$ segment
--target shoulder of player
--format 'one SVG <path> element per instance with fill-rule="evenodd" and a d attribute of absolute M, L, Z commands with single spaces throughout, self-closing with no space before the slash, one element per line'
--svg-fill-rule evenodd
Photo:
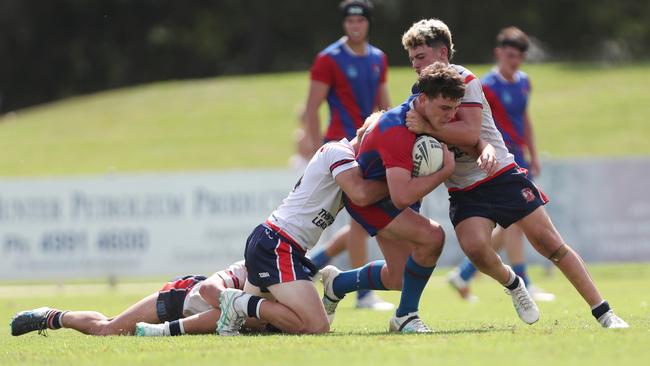
<path fill-rule="evenodd" d="M 317 57 L 332 56 L 340 54 L 343 50 L 343 44 L 344 44 L 342 39 L 339 39 L 326 47 L 322 50 L 319 53 Z"/>
<path fill-rule="evenodd" d="M 468 84 L 475 80 L 480 84 L 480 80 L 469 70 L 463 66 L 454 64 L 449 65 L 456 70 L 461 76 L 464 80 L 465 84 Z"/>

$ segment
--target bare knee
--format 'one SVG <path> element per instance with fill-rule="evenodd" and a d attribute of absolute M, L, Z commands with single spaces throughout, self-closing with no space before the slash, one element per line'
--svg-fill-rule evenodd
<path fill-rule="evenodd" d="M 391 290 L 397 291 L 402 289 L 403 283 L 403 273 L 395 273 L 395 275 L 391 275 L 386 277 L 387 278 L 382 278 L 382 283 L 386 289 Z"/>
<path fill-rule="evenodd" d="M 327 318 L 323 318 L 325 319 L 320 319 L 316 321 L 313 321 L 307 324 L 301 329 L 299 333 L 304 334 L 317 334 L 328 333 L 330 330 L 330 326 Z"/>
<path fill-rule="evenodd" d="M 129 334 L 133 333 L 133 330 L 124 330 L 116 329 L 113 325 L 112 327 L 111 321 L 107 320 L 105 321 L 101 321 L 97 323 L 95 327 L 93 327 L 92 331 L 92 335 L 101 336 L 109 336 L 116 335 Z"/>
<path fill-rule="evenodd" d="M 420 240 L 416 241 L 416 245 L 419 250 L 424 250 L 429 256 L 438 258 L 441 254 L 444 246 L 445 238 L 445 233 L 442 227 L 438 225 L 431 224 L 427 225 L 420 228 L 417 235 Z"/>

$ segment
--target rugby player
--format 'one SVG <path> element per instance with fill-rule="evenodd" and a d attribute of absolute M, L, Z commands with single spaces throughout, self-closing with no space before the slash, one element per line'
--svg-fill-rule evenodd
<path fill-rule="evenodd" d="M 361 207 L 348 199 L 344 200 L 346 207 L 354 219 L 376 238 L 386 261 L 374 261 L 354 270 L 342 272 L 332 266 L 325 267 L 321 272 L 325 291 L 323 302 L 328 314 L 333 317 L 338 302 L 348 293 L 360 289 L 391 290 L 401 290 L 400 303 L 389 323 L 389 331 L 408 333 L 424 333 L 432 331 L 419 317 L 418 310 L 420 297 L 442 251 L 445 233 L 439 224 L 419 214 L 419 201 L 453 173 L 454 168 L 453 155 L 444 147 L 442 169 L 432 175 L 423 177 L 412 177 L 413 162 L 412 151 L 416 136 L 405 127 L 406 113 L 411 110 L 444 123 L 454 116 L 465 90 L 465 86 L 459 74 L 443 65 L 434 65 L 420 74 L 417 84 L 422 93 L 410 97 L 403 104 L 384 113 L 377 124 L 367 130 L 360 144 L 357 159 L 367 180 L 386 180 L 390 194 L 380 202 L 366 207 Z M 494 162 L 493 149 L 488 145 L 479 147 L 480 140 L 476 140 L 469 148 L 484 152 L 479 158 L 482 165 L 488 163 L 487 171 L 491 170 Z"/>
<path fill-rule="evenodd" d="M 62 328 L 73 329 L 85 334 L 98 336 L 119 335 L 168 335 L 195 334 L 209 334 L 215 332 L 216 324 L 221 312 L 206 302 L 201 295 L 201 286 L 205 283 L 206 276 L 190 275 L 166 283 L 161 290 L 142 299 L 117 316 L 110 318 L 99 312 L 93 311 L 66 311 L 45 307 L 18 313 L 11 321 L 11 335 L 18 336 L 34 331 L 43 334 L 47 329 L 54 330 Z M 243 289 L 247 272 L 242 260 L 231 265 L 226 269 L 215 273 L 208 280 L 212 285 L 227 288 Z M 265 323 L 252 319 L 247 323 L 247 327 L 261 330 L 265 328 Z"/>
<path fill-rule="evenodd" d="M 477 268 L 503 285 L 511 296 L 519 317 L 525 322 L 531 324 L 539 320 L 539 310 L 525 287 L 523 280 L 504 264 L 491 245 L 491 234 L 496 224 L 506 229 L 512 224 L 518 225 L 536 250 L 555 264 L 564 274 L 591 308 L 591 313 L 604 328 L 628 328 L 628 324 L 614 313 L 607 301 L 602 298 L 580 256 L 566 244 L 552 223 L 543 206 L 548 202 L 543 193 L 528 179 L 526 170 L 520 168 L 506 148 L 502 137 L 494 123 L 489 105 L 483 93 L 480 81 L 468 70 L 461 66 L 452 64 L 448 67 L 458 70 L 464 79 L 467 90 L 452 124 L 415 113 L 410 115 L 407 124 L 412 132 L 429 134 L 451 145 L 455 153 L 456 169 L 446 182 L 450 196 L 450 218 L 455 229 L 461 248 Z M 409 56 L 413 67 L 418 74 L 429 65 L 435 62 L 448 64 L 455 52 L 450 31 L 445 23 L 437 19 L 426 19 L 413 24 L 402 37 L 402 43 Z M 464 146 L 473 143 L 479 139 L 483 139 L 491 144 L 497 151 L 498 171 L 490 176 L 481 171 L 473 159 L 455 146 Z M 414 92 L 420 92 L 417 83 Z"/>

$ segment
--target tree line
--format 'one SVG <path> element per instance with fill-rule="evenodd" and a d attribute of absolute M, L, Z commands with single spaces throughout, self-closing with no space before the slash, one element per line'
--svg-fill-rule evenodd
<path fill-rule="evenodd" d="M 197 0 L 189 1 L 167 0 L 0 0 L 0 113 L 79 94 L 159 80 L 207 77 L 226 74 L 244 74 L 308 69 L 316 53 L 342 35 L 337 0 Z M 386 52 L 390 65 L 404 65 L 408 62 L 400 43 L 401 34 L 416 20 L 432 17 L 440 18 L 450 26 L 458 52 L 455 60 L 459 63 L 489 62 L 496 32 L 504 26 L 517 25 L 535 39 L 534 59 L 622 62 L 647 60 L 650 53 L 650 2 L 639 0 L 504 0 L 486 1 L 376 0 L 371 30 L 371 42 Z"/>

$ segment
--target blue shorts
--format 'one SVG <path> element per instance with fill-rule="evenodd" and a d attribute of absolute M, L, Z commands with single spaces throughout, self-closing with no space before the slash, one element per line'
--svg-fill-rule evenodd
<path fill-rule="evenodd" d="M 267 292 L 269 286 L 299 280 L 310 280 L 318 271 L 315 265 L 306 257 L 304 251 L 294 240 L 274 229 L 267 223 L 256 227 L 248 238 L 244 255 L 248 276 L 248 281 L 253 285 L 259 287 L 262 291 Z"/>
<path fill-rule="evenodd" d="M 196 275 L 188 275 L 171 281 L 165 284 L 158 294 L 156 305 L 157 314 L 160 322 L 171 321 L 177 320 L 183 318 L 183 310 L 185 298 L 194 287 L 199 283 L 205 280 L 206 276 Z"/>
<path fill-rule="evenodd" d="M 387 197 L 376 203 L 365 207 L 357 206 L 344 195 L 343 200 L 346 209 L 352 218 L 356 221 L 367 231 L 370 236 L 375 236 L 379 231 L 385 227 L 403 211 L 394 206 L 389 197 Z M 409 207 L 418 213 L 421 205 L 419 201 Z"/>
<path fill-rule="evenodd" d="M 450 209 L 449 213 L 451 221 L 454 227 L 464 220 L 471 217 L 485 217 L 505 228 L 521 219 L 548 202 L 548 198 L 532 181 L 528 179 L 526 170 L 516 166 L 498 173 L 483 183 L 467 190 L 450 190 Z"/>

